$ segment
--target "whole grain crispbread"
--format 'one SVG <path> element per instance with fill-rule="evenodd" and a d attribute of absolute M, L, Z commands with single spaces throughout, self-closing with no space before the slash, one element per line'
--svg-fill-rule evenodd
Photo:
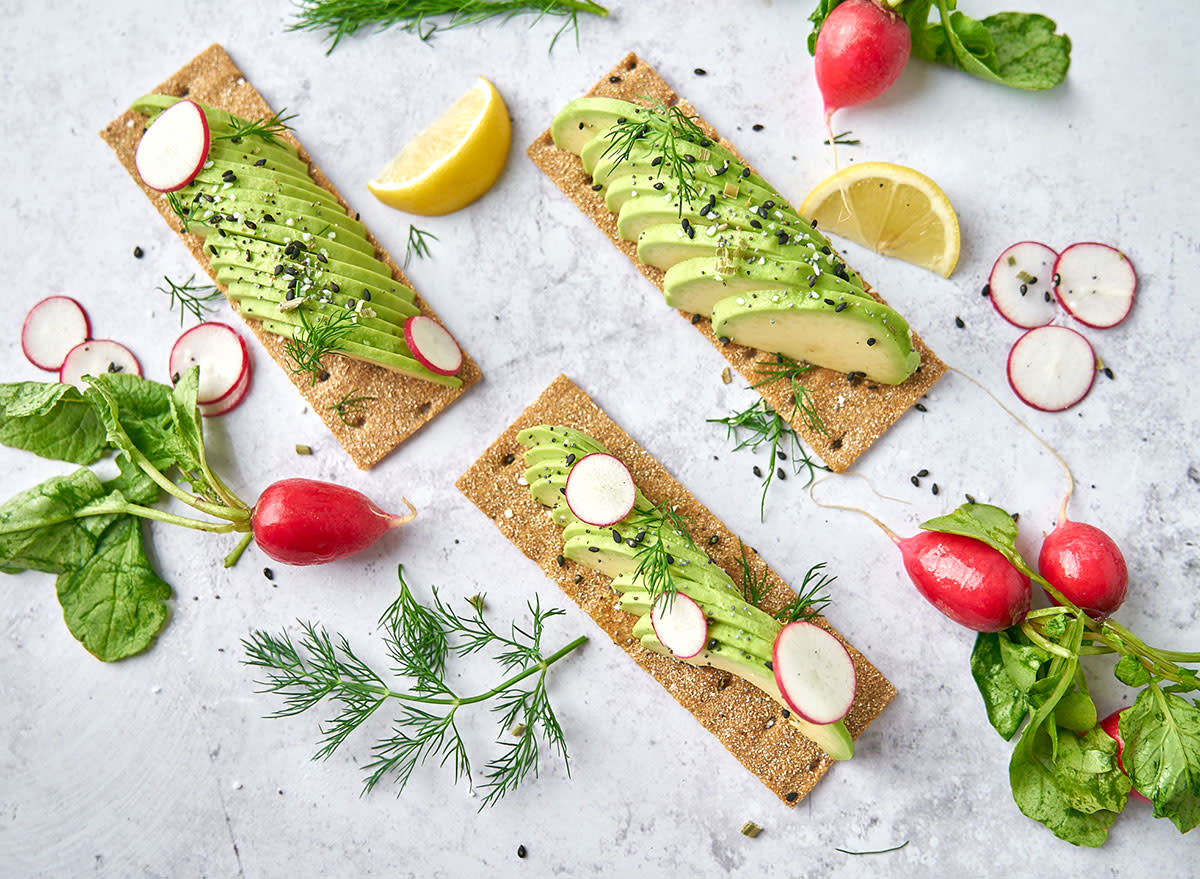
<path fill-rule="evenodd" d="M 571 426 L 592 436 L 625 462 L 645 496 L 654 503 L 669 500 L 690 522 L 692 536 L 725 570 L 738 571 L 741 541 L 598 407 L 590 397 L 565 376 L 559 376 L 457 481 L 458 488 L 488 516 L 502 533 L 528 556 L 624 650 L 787 805 L 795 806 L 835 762 L 791 725 L 779 705 L 761 691 L 735 677 L 711 668 L 698 668 L 646 651 L 632 635 L 634 616 L 619 609 L 608 578 L 562 557 L 562 532 L 522 482 L 524 449 L 515 438 L 521 429 L 540 424 Z M 894 686 L 857 650 L 847 643 L 858 674 L 858 691 L 845 725 L 856 740 L 896 694 Z M 778 611 L 794 592 L 772 569 L 752 559 L 756 569 L 764 569 L 773 587 L 760 605 L 769 612 Z M 817 621 L 842 638 L 822 617 Z"/>
<path fill-rule="evenodd" d="M 944 374 L 946 367 L 914 332 L 914 347 L 922 357 L 918 371 L 898 387 L 878 384 L 819 367 L 804 374 L 801 379 L 825 425 L 825 432 L 813 429 L 804 415 L 794 409 L 791 387 L 786 380 L 757 387 L 763 398 L 777 410 L 834 471 L 844 471 L 865 451 Z M 579 157 L 555 146 L 549 128 L 526 149 L 531 159 L 611 240 L 661 292 L 663 271 L 638 261 L 636 244 L 619 238 L 616 216 L 605 207 L 603 192 L 597 192 Z M 645 95 L 692 116 L 706 134 L 741 158 L 732 144 L 720 135 L 646 63 L 631 52 L 586 93 L 592 95 L 645 103 Z M 759 350 L 721 341 L 714 335 L 708 317 L 681 312 L 752 385 L 763 380 L 760 363 L 767 357 Z M 885 301 L 868 288 L 874 298 Z"/>
<path fill-rule="evenodd" d="M 325 359 L 329 378 L 313 384 L 306 375 L 294 373 L 288 363 L 282 338 L 264 331 L 258 321 L 246 320 L 246 324 L 324 422 L 358 467 L 370 468 L 462 394 L 482 376 L 477 365 L 465 352 L 460 387 L 452 388 L 333 354 Z M 191 98 L 250 119 L 268 117 L 275 112 L 247 80 L 221 46 L 214 43 L 152 91 L 159 93 Z M 109 124 L 100 134 L 166 221 L 177 232 L 208 274 L 217 280 L 200 236 L 185 232 L 164 195 L 143 185 L 134 167 L 134 157 L 146 120 L 130 109 Z M 289 132 L 282 135 L 297 147 L 300 158 L 308 164 L 313 180 L 334 195 L 352 217 L 355 213 L 297 140 Z M 343 418 L 334 407 L 349 394 L 373 398 L 359 416 Z M 411 282 L 374 236 L 367 232 L 378 259 L 387 265 L 396 281 L 411 288 Z M 423 313 L 438 318 L 419 293 L 414 301 Z"/>

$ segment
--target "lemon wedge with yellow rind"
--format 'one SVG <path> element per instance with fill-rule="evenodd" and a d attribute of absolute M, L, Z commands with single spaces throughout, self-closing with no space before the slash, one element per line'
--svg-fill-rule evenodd
<path fill-rule="evenodd" d="M 482 196 L 497 180 L 505 165 L 511 140 L 511 125 L 506 104 L 492 83 L 481 77 L 442 116 L 412 139 L 367 186 L 373 195 L 390 206 L 410 213 L 428 216 L 442 215 L 462 208 Z"/>
<path fill-rule="evenodd" d="M 948 277 L 955 268 L 960 252 L 960 232 L 957 216 L 947 196 L 933 180 L 911 168 L 884 162 L 867 162 L 846 167 L 829 177 L 811 191 L 800 207 L 801 215 L 816 222 L 820 229 L 862 245 L 882 254 L 898 258 Z"/>

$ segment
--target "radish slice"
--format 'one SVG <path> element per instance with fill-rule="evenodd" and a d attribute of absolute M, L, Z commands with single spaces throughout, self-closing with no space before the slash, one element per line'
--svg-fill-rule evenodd
<path fill-rule="evenodd" d="M 676 593 L 669 596 L 662 596 L 654 604 L 650 613 L 651 622 L 658 640 L 676 656 L 685 659 L 696 656 L 704 649 L 707 639 L 708 626 L 706 616 L 698 603 L 687 595 Z"/>
<path fill-rule="evenodd" d="M 24 321 L 21 336 L 21 344 L 24 355 L 34 366 L 47 371 L 59 371 L 69 351 L 90 337 L 90 325 L 87 314 L 78 302 L 67 296 L 51 296 L 40 301 L 31 308 Z"/>
<path fill-rule="evenodd" d="M 1031 330 L 1020 337 L 1009 352 L 1007 371 L 1009 383 L 1017 396 L 1030 406 L 1045 411 L 1060 411 L 1075 405 L 1087 395 L 1095 378 L 1096 364 L 1094 351 L 1087 339 L 1073 329 L 1059 326 L 1048 326 Z"/>
<path fill-rule="evenodd" d="M 571 511 L 580 521 L 593 526 L 606 527 L 622 520 L 632 509 L 636 500 L 636 487 L 630 471 L 621 460 L 610 454 L 597 452 L 586 455 L 575 462 L 567 478 L 565 486 L 565 498 Z"/>
<path fill-rule="evenodd" d="M 803 719 L 816 724 L 834 723 L 848 714 L 856 693 L 857 679 L 855 667 L 848 651 L 838 638 L 814 623 L 799 621 L 785 625 L 774 642 L 772 666 L 776 682 L 785 701 Z"/>
<path fill-rule="evenodd" d="M 145 132 L 135 152 L 135 166 L 141 180 L 150 188 L 162 192 L 175 191 L 188 184 L 199 172 L 208 154 L 210 143 L 209 125 L 203 111 L 194 101 L 182 100 L 164 110 Z"/>
<path fill-rule="evenodd" d="M 431 371 L 441 375 L 455 375 L 462 366 L 462 351 L 450 333 L 432 318 L 424 315 L 415 315 L 408 318 L 404 325 L 404 335 L 406 343 L 415 359 Z"/>
<path fill-rule="evenodd" d="M 177 339 L 170 353 L 169 368 L 173 384 L 191 366 L 199 366 L 199 385 L 197 399 L 198 404 L 216 403 L 234 391 L 249 368 L 250 362 L 245 343 L 239 334 L 226 324 L 218 322 L 204 322 L 186 331 Z"/>
<path fill-rule="evenodd" d="M 1053 269 L 1054 292 L 1062 306 L 1081 323 L 1094 328 L 1109 328 L 1121 322 L 1131 310 L 1137 286 L 1137 275 L 1132 263 L 1122 252 L 1108 245 L 1092 242 L 1072 244 L 1061 252 Z"/>
<path fill-rule="evenodd" d="M 218 401 L 207 404 L 198 404 L 198 409 L 203 417 L 214 417 L 224 415 L 240 404 L 250 389 L 252 369 L 246 368 L 243 372 L 237 384 L 232 390 Z"/>
<path fill-rule="evenodd" d="M 66 356 L 59 372 L 59 382 L 83 386 L 82 378 L 86 375 L 97 375 L 105 373 L 128 373 L 141 377 L 142 371 L 136 357 L 124 346 L 112 340 L 89 340 L 73 347 Z"/>
<path fill-rule="evenodd" d="M 1031 241 L 1023 241 L 1009 247 L 1002 253 L 993 266 L 989 278 L 990 299 L 997 311 L 1012 324 L 1025 329 L 1043 326 L 1051 322 L 1057 314 L 1057 304 L 1052 289 L 1052 278 L 1058 253 L 1044 244 Z"/>

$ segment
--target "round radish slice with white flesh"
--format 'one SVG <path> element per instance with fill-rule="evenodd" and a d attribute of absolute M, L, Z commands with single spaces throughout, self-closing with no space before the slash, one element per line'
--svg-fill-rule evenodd
<path fill-rule="evenodd" d="M 1053 268 L 1058 256 L 1057 252 L 1043 244 L 1031 241 L 1023 241 L 1008 247 L 994 263 L 988 280 L 991 302 L 1000 314 L 1011 323 L 1022 328 L 1033 328 L 1049 324 L 1057 314 L 1057 304 L 1052 289 Z"/>
<path fill-rule="evenodd" d="M 135 166 L 141 180 L 150 188 L 162 192 L 175 191 L 188 184 L 198 173 L 209 154 L 210 134 L 207 120 L 202 109 L 193 101 L 181 100 L 162 112 L 143 134 L 135 153 Z"/>
<path fill-rule="evenodd" d="M 199 384 L 197 399 L 198 404 L 216 403 L 233 392 L 250 366 L 249 356 L 243 338 L 228 325 L 218 322 L 204 322 L 186 331 L 177 339 L 170 353 L 169 368 L 172 383 L 177 383 L 182 375 L 193 366 L 199 366 Z"/>
<path fill-rule="evenodd" d="M 772 668 L 776 682 L 785 701 L 802 719 L 815 724 L 830 724 L 842 719 L 849 711 L 856 693 L 857 679 L 855 667 L 848 651 L 838 638 L 814 623 L 798 621 L 785 625 L 777 636 L 773 647 Z"/>
<path fill-rule="evenodd" d="M 1121 322 L 1131 310 L 1137 286 L 1137 275 L 1132 263 L 1122 252 L 1108 245 L 1092 242 L 1072 244 L 1061 252 L 1053 269 L 1054 292 L 1062 306 L 1081 323 L 1094 328 L 1110 328 Z"/>
<path fill-rule="evenodd" d="M 106 373 L 126 373 L 138 376 L 142 375 L 140 365 L 134 355 L 124 346 L 112 340 L 90 340 L 77 345 L 68 352 L 59 371 L 59 381 L 63 383 L 72 383 L 82 388 L 85 384 L 81 379 L 87 375 L 98 375 Z"/>
<path fill-rule="evenodd" d="M 1034 408 L 1045 411 L 1060 411 L 1075 405 L 1087 395 L 1095 378 L 1096 362 L 1092 346 L 1082 335 L 1070 328 L 1058 326 L 1049 326 L 1033 329 L 1021 336 L 1013 346 L 1008 357 L 1007 372 L 1010 385 L 1020 399 Z"/>
<path fill-rule="evenodd" d="M 708 626 L 706 616 L 698 603 L 687 595 L 675 593 L 660 597 L 653 605 L 650 614 L 651 622 L 656 636 L 661 643 L 676 656 L 685 659 L 696 656 L 704 649 L 707 639 Z"/>
<path fill-rule="evenodd" d="M 208 404 L 198 404 L 198 409 L 203 417 L 214 417 L 224 415 L 240 404 L 248 392 L 251 384 L 251 369 L 247 368 L 243 372 L 237 384 L 231 391 L 219 400 Z"/>
<path fill-rule="evenodd" d="M 586 455 L 576 461 L 568 475 L 565 487 L 565 499 L 571 511 L 580 521 L 593 526 L 606 527 L 622 520 L 633 508 L 636 498 L 637 490 L 631 473 L 621 460 L 610 454 L 597 452 Z"/>
<path fill-rule="evenodd" d="M 416 360 L 433 372 L 442 375 L 455 375 L 462 366 L 462 351 L 450 333 L 432 318 L 424 315 L 413 315 L 406 320 L 404 326 L 404 337 L 407 345 Z"/>
<path fill-rule="evenodd" d="M 40 301 L 31 308 L 24 321 L 21 336 L 21 344 L 24 355 L 34 366 L 47 371 L 60 371 L 67 355 L 73 348 L 87 340 L 90 334 L 90 324 L 86 313 L 80 304 L 72 298 L 64 296 L 51 296 Z"/>

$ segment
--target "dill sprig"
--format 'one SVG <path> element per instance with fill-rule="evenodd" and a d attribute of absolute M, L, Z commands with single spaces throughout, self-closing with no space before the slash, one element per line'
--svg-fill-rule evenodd
<path fill-rule="evenodd" d="M 423 41 L 428 41 L 438 29 L 451 29 L 494 19 L 505 21 L 523 14 L 535 15 L 532 25 L 547 17 L 558 17 L 564 19 L 550 42 L 550 50 L 565 31 L 573 30 L 578 44 L 578 16 L 580 12 L 607 17 L 608 9 L 592 0 L 301 0 L 296 18 L 288 27 L 288 31 L 307 30 L 324 31 L 330 42 L 327 55 L 334 50 L 342 38 L 372 26 L 382 30 L 394 27 L 416 35 Z"/>
<path fill-rule="evenodd" d="M 614 168 L 629 159 L 635 147 L 644 146 L 653 156 L 656 163 L 655 178 L 665 175 L 672 180 L 679 200 L 679 215 L 682 216 L 684 203 L 693 208 L 699 196 L 694 165 L 698 159 L 697 152 L 710 146 L 711 142 L 695 121 L 677 106 L 666 106 L 662 101 L 643 95 L 650 103 L 644 112 L 616 124 L 604 135 L 611 142 L 602 155 L 601 160 L 612 156 Z"/>
<path fill-rule="evenodd" d="M 834 135 L 832 141 L 832 145 L 852 145 L 856 146 L 861 145 L 861 140 L 850 137 L 852 131 L 845 131 Z M 827 139 L 823 141 L 823 145 L 831 145 L 831 141 Z"/>
<path fill-rule="evenodd" d="M 524 628 L 513 621 L 507 633 L 495 630 L 476 606 L 466 615 L 454 611 L 433 592 L 432 605 L 423 605 L 412 594 L 400 570 L 400 595 L 379 619 L 383 642 L 396 676 L 409 679 L 405 688 L 394 688 L 354 653 L 346 638 L 307 622 L 300 623 L 302 634 L 297 643 L 285 632 L 275 635 L 256 630 L 243 643 L 245 664 L 265 670 L 259 691 L 281 695 L 284 704 L 268 717 L 297 715 L 325 702 L 336 707 L 334 716 L 320 724 L 320 741 L 313 759 L 325 759 L 335 752 L 353 732 L 385 704 L 400 704 L 390 730 L 373 745 L 365 770 L 364 793 L 389 776 L 401 793 L 417 767 L 431 759 L 453 766 L 456 781 L 472 778 L 471 762 L 456 722 L 461 707 L 490 701 L 499 720 L 501 753 L 487 762 L 483 775 L 481 809 L 497 802 L 539 766 L 539 739 L 560 755 L 569 774 L 569 763 L 564 734 L 549 702 L 546 681 L 549 667 L 587 641 L 582 635 L 550 655 L 543 655 L 541 644 L 545 621 L 564 612 L 555 608 L 542 610 L 538 598 L 526 605 L 533 622 Z M 506 679 L 476 695 L 460 695 L 447 680 L 447 663 L 451 655 L 461 658 L 490 649 Z"/>
<path fill-rule="evenodd" d="M 188 233 L 192 224 L 204 226 L 212 226 L 209 222 L 193 215 L 190 207 L 184 203 L 183 199 L 178 192 L 168 192 L 165 197 L 172 211 L 181 222 L 182 232 Z"/>
<path fill-rule="evenodd" d="M 800 380 L 800 376 L 815 368 L 812 364 L 798 362 L 786 356 L 778 354 L 772 359 L 756 361 L 756 373 L 765 377 L 749 386 L 755 390 L 785 379 L 790 383 L 793 401 L 793 409 L 790 418 L 794 418 L 797 413 L 802 413 L 811 428 L 821 434 L 828 433 L 826 428 L 809 390 Z"/>
<path fill-rule="evenodd" d="M 155 287 L 157 291 L 169 295 L 170 299 L 169 309 L 173 310 L 177 302 L 180 307 L 180 325 L 183 325 L 185 312 L 189 312 L 195 316 L 197 320 L 203 322 L 207 314 L 216 311 L 209 303 L 223 297 L 214 285 L 196 285 L 194 274 L 181 284 L 177 284 L 164 274 L 163 279 L 168 287 Z"/>
<path fill-rule="evenodd" d="M 348 392 L 337 402 L 328 406 L 329 410 L 335 411 L 342 423 L 348 426 L 358 426 L 362 423 L 367 403 L 377 400 L 375 396 L 359 395 L 353 390 Z"/>
<path fill-rule="evenodd" d="M 277 136 L 291 129 L 287 123 L 296 118 L 297 114 L 284 115 L 286 107 L 267 117 L 262 117 L 252 120 L 246 120 L 232 114 L 227 114 L 227 121 L 230 131 L 214 135 L 213 140 L 227 139 L 237 143 L 246 138 L 254 136 L 271 143 L 277 142 Z"/>
<path fill-rule="evenodd" d="M 739 561 L 742 577 L 742 592 L 747 601 L 753 605 L 758 605 L 761 600 L 769 592 L 771 587 L 765 566 L 761 571 L 755 571 L 751 560 L 747 557 L 745 545 L 739 540 L 740 557 Z"/>
<path fill-rule="evenodd" d="M 298 311 L 301 325 L 293 337 L 285 341 L 285 352 L 290 361 L 293 372 L 308 375 L 312 383 L 316 382 L 324 371 L 322 360 L 325 355 L 342 349 L 344 338 L 356 328 L 356 313 L 349 309 L 321 315 L 315 322 L 310 320 L 307 309 L 300 307 Z"/>
<path fill-rule="evenodd" d="M 681 539 L 686 546 L 694 548 L 695 544 L 689 529 L 689 518 L 677 512 L 666 500 L 648 509 L 637 509 L 630 521 L 637 530 L 633 539 L 636 543 L 635 558 L 637 562 L 633 577 L 635 582 L 640 582 L 647 592 L 652 604 L 660 598 L 671 599 L 677 590 L 671 570 L 675 560 L 670 550 L 670 543 Z"/>
<path fill-rule="evenodd" d="M 798 592 L 775 616 L 780 622 L 787 623 L 798 621 L 810 621 L 821 614 L 832 600 L 826 593 L 828 586 L 836 579 L 836 575 L 824 574 L 825 563 L 821 562 L 814 565 L 806 572 Z"/>
<path fill-rule="evenodd" d="M 726 426 L 728 439 L 735 441 L 734 452 L 747 447 L 754 450 L 765 444 L 769 446 L 768 465 L 763 479 L 760 506 L 760 519 L 765 519 L 765 500 L 768 489 L 779 470 L 778 461 L 790 458 L 794 475 L 798 475 L 802 470 L 807 470 L 808 477 L 806 485 L 811 484 L 818 470 L 830 469 L 814 461 L 800 442 L 799 438 L 786 419 L 773 410 L 765 401 L 760 398 L 746 409 L 721 418 L 706 419 L 710 423 L 718 423 Z M 746 437 L 740 436 L 744 430 Z"/>
<path fill-rule="evenodd" d="M 431 252 L 426 239 L 438 240 L 437 236 L 430 232 L 420 229 L 410 223 L 403 265 L 404 270 L 408 268 L 410 261 L 414 258 L 424 258 L 430 256 Z"/>

